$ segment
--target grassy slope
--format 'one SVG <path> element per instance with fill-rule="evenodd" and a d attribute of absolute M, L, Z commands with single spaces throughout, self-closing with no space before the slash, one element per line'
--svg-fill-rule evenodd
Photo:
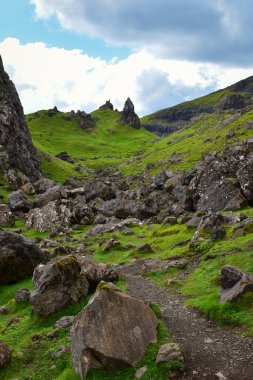
<path fill-rule="evenodd" d="M 60 113 L 52 117 L 48 117 L 45 111 L 33 114 L 27 116 L 28 124 L 35 146 L 42 153 L 42 167 L 44 171 L 49 177 L 62 182 L 70 176 L 77 176 L 78 174 L 74 169 L 78 163 L 87 168 L 87 172 L 112 167 L 117 167 L 127 159 L 141 150 L 150 147 L 155 136 L 143 129 L 137 130 L 127 126 L 120 125 L 119 120 L 120 115 L 116 112 L 107 110 L 93 112 L 94 116 L 98 117 L 97 126 L 94 130 L 82 131 L 75 121 L 65 121 L 63 118 L 64 114 Z M 75 159 L 75 164 L 70 164 L 56 158 L 54 156 L 63 151 L 67 151 L 70 156 Z M 45 153 L 49 159 L 47 161 Z"/>

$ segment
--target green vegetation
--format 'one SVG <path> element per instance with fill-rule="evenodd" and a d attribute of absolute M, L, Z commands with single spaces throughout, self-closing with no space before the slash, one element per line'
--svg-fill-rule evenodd
<path fill-rule="evenodd" d="M 63 183 L 67 178 L 80 175 L 86 175 L 95 171 L 111 167 L 118 168 L 125 161 L 141 150 L 150 148 L 155 137 L 144 129 L 136 130 L 127 126 L 122 126 L 119 122 L 120 115 L 115 111 L 107 110 L 101 111 L 97 110 L 91 114 L 97 118 L 96 128 L 87 130 L 82 130 L 75 119 L 69 120 L 64 119 L 65 113 L 59 113 L 51 117 L 48 116 L 46 111 L 41 111 L 27 116 L 27 120 L 34 144 L 39 151 L 43 170 L 49 177 L 59 182 Z M 65 150 L 75 161 L 74 165 L 56 158 L 54 156 Z M 75 171 L 76 165 L 81 165 L 82 169 L 81 174 Z"/>

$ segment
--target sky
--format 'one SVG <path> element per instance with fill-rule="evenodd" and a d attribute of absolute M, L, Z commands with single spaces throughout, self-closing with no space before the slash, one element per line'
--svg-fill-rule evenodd
<path fill-rule="evenodd" d="M 118 0 L 0 0 L 0 53 L 6 70 L 16 86 L 26 113 L 57 106 L 61 111 L 79 110 L 92 111 L 109 99 L 117 109 L 121 110 L 128 96 L 133 100 L 137 113 L 141 116 L 211 92 L 227 86 L 253 74 L 253 0 Z"/>

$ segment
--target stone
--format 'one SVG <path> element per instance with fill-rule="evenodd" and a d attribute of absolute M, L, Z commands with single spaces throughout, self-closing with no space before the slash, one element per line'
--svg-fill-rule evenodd
<path fill-rule="evenodd" d="M 33 144 L 26 122 L 22 106 L 14 84 L 9 78 L 8 74 L 4 70 L 2 60 L 0 55 L 0 143 L 1 147 L 0 154 L 0 171 L 10 185 L 17 189 L 25 183 L 30 181 L 34 182 L 41 178 L 42 176 L 38 159 L 37 160 L 36 150 Z"/>
<path fill-rule="evenodd" d="M 13 227 L 15 224 L 15 219 L 14 215 L 11 211 L 10 207 L 8 205 L 4 204 L 0 204 L 0 227 Z"/>
<path fill-rule="evenodd" d="M 142 301 L 120 292 L 111 284 L 101 282 L 98 286 L 97 290 L 87 306 L 78 314 L 74 322 L 71 335 L 73 367 L 83 380 L 89 370 L 93 368 L 114 368 L 118 369 L 136 365 L 142 359 L 150 343 L 156 339 L 156 329 L 158 321 L 151 308 Z"/>
<path fill-rule="evenodd" d="M 9 313 L 9 309 L 5 306 L 1 306 L 3 307 L 0 307 L 0 315 L 5 315 Z"/>
<path fill-rule="evenodd" d="M 36 288 L 37 289 L 30 294 L 30 302 L 35 313 L 45 316 L 62 309 L 80 300 L 80 299 L 88 294 L 89 285 L 84 275 L 81 274 L 81 268 L 75 256 L 67 256 L 45 265 L 40 265 L 36 267 L 33 276 L 33 282 Z"/>
<path fill-rule="evenodd" d="M 253 137 L 250 138 L 246 140 L 248 141 L 246 141 L 247 147 L 249 151 L 253 152 Z M 253 124 L 251 124 L 251 129 L 253 126 Z"/>
<path fill-rule="evenodd" d="M 243 294 L 248 291 L 253 291 L 253 275 L 247 273 L 235 267 L 228 265 L 226 265 L 221 268 L 221 287 L 219 303 L 230 302 L 235 300 Z"/>
<path fill-rule="evenodd" d="M 136 379 L 140 379 L 146 372 L 148 368 L 147 366 L 144 366 L 140 368 L 135 372 L 135 377 Z"/>
<path fill-rule="evenodd" d="M 48 255 L 44 253 L 30 240 L 19 235 L 15 233 L 2 231 L 0 229 L 0 285 L 2 285 L 14 283 L 32 275 L 34 269 L 38 264 L 42 263 L 46 263 L 49 259 Z"/>
<path fill-rule="evenodd" d="M 32 204 L 28 201 L 24 194 L 19 190 L 15 192 L 14 192 L 8 196 L 10 204 L 11 210 L 16 211 L 22 211 L 26 212 L 30 210 L 32 208 Z"/>
<path fill-rule="evenodd" d="M 142 245 L 137 248 L 137 251 L 140 253 L 152 253 L 154 252 L 153 249 L 149 243 L 146 243 Z"/>
<path fill-rule="evenodd" d="M 25 184 L 20 188 L 21 191 L 27 195 L 31 195 L 35 194 L 35 190 L 33 185 L 29 182 Z"/>
<path fill-rule="evenodd" d="M 118 241 L 115 239 L 114 238 L 110 238 L 110 239 L 106 241 L 103 245 L 103 252 L 107 252 L 111 250 L 113 248 L 120 245 L 119 241 Z"/>
<path fill-rule="evenodd" d="M 234 130 L 230 129 L 227 131 L 226 137 L 227 139 L 231 138 L 235 136 L 235 134 Z"/>
<path fill-rule="evenodd" d="M 7 345 L 2 341 L 0 339 L 0 368 L 4 367 L 4 366 L 11 358 L 11 351 Z"/>
<path fill-rule="evenodd" d="M 140 129 L 141 125 L 140 120 L 138 116 L 135 112 L 134 109 L 134 105 L 130 98 L 127 98 L 122 112 L 121 113 L 121 118 L 120 120 L 121 124 L 125 125 L 129 125 L 134 128 L 136 129 Z"/>
<path fill-rule="evenodd" d="M 56 329 L 63 329 L 67 331 L 70 330 L 70 329 L 73 324 L 75 317 L 73 316 L 63 316 L 58 320 L 56 321 L 55 326 Z"/>
<path fill-rule="evenodd" d="M 62 186 L 57 185 L 53 187 L 51 187 L 45 192 L 36 196 L 34 203 L 35 207 L 41 208 L 48 204 L 49 202 L 54 201 L 59 201 L 63 198 L 67 198 L 67 193 L 64 187 Z"/>
<path fill-rule="evenodd" d="M 172 360 L 176 360 L 182 363 L 184 363 L 184 357 L 180 349 L 180 347 L 178 344 L 174 343 L 169 343 L 161 346 L 157 355 L 156 362 L 156 364 L 163 363 L 161 362 L 166 362 Z"/>
<path fill-rule="evenodd" d="M 40 194 L 45 192 L 49 189 L 57 185 L 56 184 L 53 180 L 52 180 L 45 178 L 41 178 L 33 184 L 34 187 L 37 194 Z"/>
<path fill-rule="evenodd" d="M 224 376 L 222 372 L 219 372 L 215 374 L 215 378 L 219 380 L 227 380 L 229 379 L 225 376 Z"/>
<path fill-rule="evenodd" d="M 136 225 L 140 225 L 141 221 L 135 218 L 128 218 L 126 219 L 121 221 L 115 222 L 109 222 L 105 224 L 98 225 L 93 228 L 92 228 L 87 232 L 87 236 L 92 236 L 109 232 L 120 230 L 124 228 L 126 226 Z"/>
<path fill-rule="evenodd" d="M 120 276 L 118 271 L 110 266 L 104 263 L 98 263 L 93 260 L 90 257 L 86 256 L 81 256 L 77 258 L 79 263 L 81 267 L 81 274 L 85 276 L 89 283 L 90 289 L 95 290 L 96 286 L 102 281 L 106 282 L 110 282 L 118 280 Z"/>
<path fill-rule="evenodd" d="M 71 164 L 74 164 L 75 163 L 74 159 L 70 157 L 68 153 L 65 151 L 58 153 L 55 157 L 67 162 Z"/>
<path fill-rule="evenodd" d="M 30 290 L 25 288 L 22 288 L 17 291 L 15 296 L 16 302 L 21 303 L 28 301 L 30 296 Z"/>
<path fill-rule="evenodd" d="M 66 205 L 60 205 L 55 202 L 51 201 L 50 202 L 40 209 L 41 208 L 36 208 L 30 211 L 27 216 L 26 224 L 26 228 L 34 228 L 36 231 L 41 232 L 49 231 L 58 233 L 61 230 L 69 226 L 70 226 L 72 217 L 71 211 L 69 209 Z"/>
<path fill-rule="evenodd" d="M 227 94 L 222 97 L 219 103 L 219 108 L 222 110 L 235 109 L 239 109 L 243 108 L 245 104 L 243 95 L 238 94 Z"/>

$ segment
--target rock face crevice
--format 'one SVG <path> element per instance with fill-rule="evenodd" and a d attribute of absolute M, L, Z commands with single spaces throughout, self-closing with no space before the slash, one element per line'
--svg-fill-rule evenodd
<path fill-rule="evenodd" d="M 14 84 L 9 78 L 8 74 L 4 70 L 3 62 L 0 55 L 0 172 L 11 185 L 16 188 L 28 181 L 34 182 L 42 177 L 39 163 L 36 157 L 36 150 L 33 144 L 29 131 L 27 127 L 23 110 L 19 97 Z"/>

